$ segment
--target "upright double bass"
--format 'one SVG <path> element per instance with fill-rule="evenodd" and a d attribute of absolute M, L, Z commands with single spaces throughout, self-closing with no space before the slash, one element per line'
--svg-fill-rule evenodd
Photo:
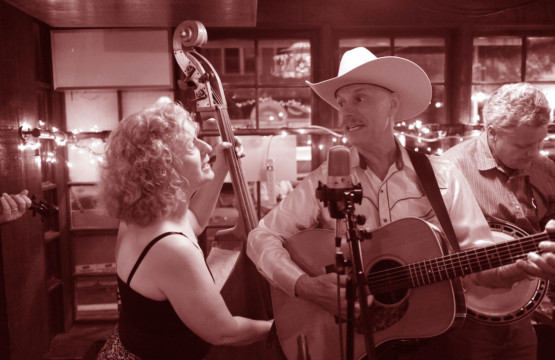
<path fill-rule="evenodd" d="M 214 243 L 208 253 L 207 261 L 226 304 L 233 315 L 238 315 L 256 319 L 272 319 L 272 310 L 269 286 L 246 255 L 246 241 L 248 233 L 257 226 L 258 220 L 252 200 L 235 147 L 224 150 L 228 165 L 239 212 L 238 222 L 233 228 L 220 231 L 216 234 Z M 207 42 L 207 33 L 203 24 L 198 21 L 184 21 L 176 27 L 173 37 L 174 56 L 183 74 L 182 78 L 178 83 L 181 88 L 192 94 L 196 113 L 201 121 L 212 119 L 216 120 L 222 141 L 236 144 L 228 112 L 222 84 L 218 75 L 209 61 L 196 50 Z M 264 341 L 244 347 L 214 347 L 206 358 L 212 360 L 227 359 L 280 359 L 277 348 Z"/>

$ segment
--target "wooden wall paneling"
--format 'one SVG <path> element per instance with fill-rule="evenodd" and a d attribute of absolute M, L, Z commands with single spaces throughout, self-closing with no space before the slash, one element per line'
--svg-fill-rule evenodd
<path fill-rule="evenodd" d="M 71 251 L 69 228 L 69 205 L 67 180 L 68 178 L 68 170 L 64 163 L 60 162 L 56 168 L 58 204 L 58 217 L 60 233 L 61 256 L 61 276 L 64 284 L 63 291 L 64 327 L 66 331 L 72 326 L 74 317 L 73 306 L 72 270 Z M 66 130 L 65 109 L 64 92 L 52 92 L 52 120 L 55 127 Z M 59 150 L 59 154 L 63 159 L 67 159 L 67 146 Z"/>
<path fill-rule="evenodd" d="M 328 23 L 334 26 L 355 26 L 359 25 L 392 28 L 400 26 L 425 28 L 432 26 L 446 26 L 455 27 L 466 24 L 479 25 L 491 25 L 496 26 L 501 24 L 526 25 L 532 24 L 552 26 L 555 22 L 555 2 L 551 0 L 539 0 L 526 2 L 487 0 L 468 2 L 461 2 L 457 0 L 399 0 L 377 1 L 362 0 L 338 1 L 304 0 L 283 0 L 279 1 L 265 0 L 258 0 L 258 6 L 257 25 L 287 27 L 302 25 L 319 25 Z"/>
<path fill-rule="evenodd" d="M 28 212 L 21 219 L 1 226 L 0 243 L 1 260 L 0 303 L 3 307 L 0 317 L 0 334 L 4 335 L 9 331 L 9 338 L 1 341 L 0 358 L 10 360 L 40 359 L 48 348 L 50 340 L 48 330 L 46 301 L 44 250 L 40 217 L 34 217 Z M 19 143 L 18 130 L 19 124 L 25 122 L 36 125 L 37 119 L 36 71 L 35 62 L 35 34 L 33 19 L 4 2 L 0 2 L 0 28 L 2 35 L 0 39 L 0 78 L 2 82 L 0 89 L 0 156 L 0 192 L 14 193 L 26 187 L 32 193 L 40 194 L 40 170 L 32 150 L 21 151 L 17 148 Z"/>
<path fill-rule="evenodd" d="M 446 73 L 446 87 L 451 90 L 446 93 L 449 95 L 447 105 L 450 110 L 447 115 L 449 124 L 467 123 L 471 123 L 472 68 L 473 58 L 472 59 L 473 43 L 471 30 L 468 25 L 464 25 L 451 33 L 448 39 L 448 53 L 449 57 L 447 62 L 448 66 Z"/>

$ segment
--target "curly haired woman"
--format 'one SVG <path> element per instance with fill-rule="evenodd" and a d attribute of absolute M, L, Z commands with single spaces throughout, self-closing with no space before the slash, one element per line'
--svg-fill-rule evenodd
<path fill-rule="evenodd" d="M 244 345 L 263 339 L 271 329 L 271 321 L 249 319 L 231 315 L 213 280 L 196 237 L 203 231 L 214 209 L 227 169 L 222 150 L 233 145 L 223 142 L 215 147 L 216 159 L 212 165 L 209 158 L 213 153 L 211 146 L 196 137 L 197 128 L 190 115 L 179 104 L 164 101 L 124 119 L 110 136 L 106 153 L 106 160 L 101 171 L 101 199 L 109 213 L 120 220 L 116 249 L 116 262 L 121 304 L 118 326 L 99 354 L 97 359 L 202 359 L 212 345 Z"/>

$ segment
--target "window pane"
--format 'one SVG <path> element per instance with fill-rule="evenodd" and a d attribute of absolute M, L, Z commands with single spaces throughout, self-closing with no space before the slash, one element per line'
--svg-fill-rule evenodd
<path fill-rule="evenodd" d="M 528 38 L 526 69 L 526 81 L 555 81 L 555 37 L 543 37 L 541 38 Z"/>
<path fill-rule="evenodd" d="M 71 225 L 72 229 L 99 228 L 117 228 L 118 224 L 118 220 L 107 215 L 104 209 L 99 207 L 97 198 L 98 194 L 98 188 L 95 184 L 94 186 L 69 186 L 69 196 L 71 212 Z"/>
<path fill-rule="evenodd" d="M 162 97 L 167 97 L 173 100 L 174 96 L 173 91 L 169 90 L 141 90 L 139 91 L 136 90 L 132 91 L 121 91 L 121 96 L 122 118 L 125 118 L 130 115 L 134 113 L 142 110 L 153 105 L 156 101 Z"/>
<path fill-rule="evenodd" d="M 543 91 L 549 103 L 549 105 L 552 111 L 555 109 L 555 84 L 535 84 L 533 85 L 537 87 Z"/>
<path fill-rule="evenodd" d="M 71 91 L 65 91 L 65 105 L 67 125 L 67 130 L 92 131 L 111 130 L 115 128 L 119 122 L 117 90 L 73 90 Z"/>
<path fill-rule="evenodd" d="M 94 132 L 108 130 L 113 130 L 117 125 L 119 121 L 118 116 L 118 99 L 116 90 L 74 90 L 65 92 L 65 96 L 67 128 L 68 131 L 83 132 Z M 104 143 L 99 139 L 89 138 L 77 141 L 68 145 L 68 173 L 70 182 L 93 182 L 98 180 L 98 162 L 100 157 L 104 152 Z"/>
<path fill-rule="evenodd" d="M 392 55 L 391 38 L 352 38 L 350 39 L 340 39 L 339 44 L 339 51 L 340 59 L 346 51 L 356 47 L 365 47 L 371 51 L 374 55 L 378 57 Z"/>
<path fill-rule="evenodd" d="M 513 82 L 517 82 L 521 80 L 521 60 L 522 40 L 518 37 L 482 37 L 474 39 L 473 82 L 495 82 L 500 83 Z"/>
<path fill-rule="evenodd" d="M 260 84 L 299 85 L 305 85 L 305 80 L 310 80 L 311 68 L 310 42 L 307 40 L 291 39 L 292 40 L 283 39 L 279 40 L 261 40 L 259 43 L 259 56 L 258 60 L 259 68 L 259 80 Z"/>
<path fill-rule="evenodd" d="M 552 130 L 553 120 L 550 125 L 550 132 L 548 135 L 548 140 L 543 141 L 541 148 L 541 153 L 546 156 L 555 161 L 555 137 Z M 550 105 L 551 111 L 551 118 L 555 117 L 555 84 L 534 84 L 539 88 L 545 93 Z"/>
<path fill-rule="evenodd" d="M 241 159 L 242 168 L 245 175 L 245 180 L 250 182 L 259 181 L 266 181 L 267 175 L 268 160 L 272 159 L 275 180 L 279 181 L 283 180 L 294 181 L 297 179 L 297 168 L 294 159 L 296 158 L 297 136 L 293 135 L 249 136 L 239 136 L 243 145 L 246 156 Z"/>
<path fill-rule="evenodd" d="M 198 51 L 211 63 L 221 80 L 224 86 L 235 85 L 254 85 L 255 77 L 255 61 L 254 40 L 224 39 L 226 40 L 211 40 Z"/>
<path fill-rule="evenodd" d="M 445 76 L 445 41 L 441 38 L 395 38 L 395 51 L 394 55 L 411 60 L 420 66 L 426 73 L 432 82 L 444 82 Z"/>
<path fill-rule="evenodd" d="M 311 105 L 311 94 L 310 90 L 307 86 L 306 88 L 265 88 L 259 90 L 259 128 L 300 127 L 310 125 Z M 255 121 L 254 113 L 251 113 L 251 121 Z"/>
<path fill-rule="evenodd" d="M 444 82 L 445 76 L 445 41 L 441 38 L 397 38 L 393 39 L 387 38 L 352 38 L 348 39 L 341 39 L 339 42 L 339 53 L 340 57 L 348 50 L 360 46 L 365 47 L 378 57 L 395 55 L 413 61 L 423 68 L 433 82 Z M 395 50 L 392 46 L 392 39 L 395 43 Z"/>
<path fill-rule="evenodd" d="M 430 105 L 419 115 L 404 121 L 408 125 L 416 121 L 419 121 L 424 124 L 446 124 L 445 105 L 445 86 L 441 85 L 432 85 L 432 97 Z"/>
<path fill-rule="evenodd" d="M 497 84 L 492 85 L 472 85 L 471 106 L 472 106 L 471 113 L 471 124 L 483 124 L 482 111 L 486 101 L 492 93 L 501 86 Z"/>
<path fill-rule="evenodd" d="M 255 103 L 255 89 L 226 89 L 225 92 L 228 109 L 228 113 L 232 122 L 232 126 L 235 128 L 255 128 L 255 121 L 251 122 L 251 117 L 254 117 L 256 104 Z"/>
<path fill-rule="evenodd" d="M 99 168 L 98 164 L 104 154 L 105 148 L 105 144 L 99 139 L 81 139 L 75 143 L 68 145 L 68 173 L 70 182 L 94 182 L 98 181 L 98 176 Z"/>

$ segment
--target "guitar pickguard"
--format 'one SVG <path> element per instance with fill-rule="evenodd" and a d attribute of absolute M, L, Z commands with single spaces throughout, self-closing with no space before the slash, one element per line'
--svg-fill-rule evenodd
<path fill-rule="evenodd" d="M 399 303 L 392 306 L 384 306 L 375 302 L 370 307 L 370 312 L 369 316 L 371 316 L 370 323 L 373 323 L 373 332 L 380 332 L 392 326 L 402 320 L 408 311 L 409 305 L 408 297 Z M 356 326 L 357 333 L 363 334 L 362 321 L 358 320 Z"/>

